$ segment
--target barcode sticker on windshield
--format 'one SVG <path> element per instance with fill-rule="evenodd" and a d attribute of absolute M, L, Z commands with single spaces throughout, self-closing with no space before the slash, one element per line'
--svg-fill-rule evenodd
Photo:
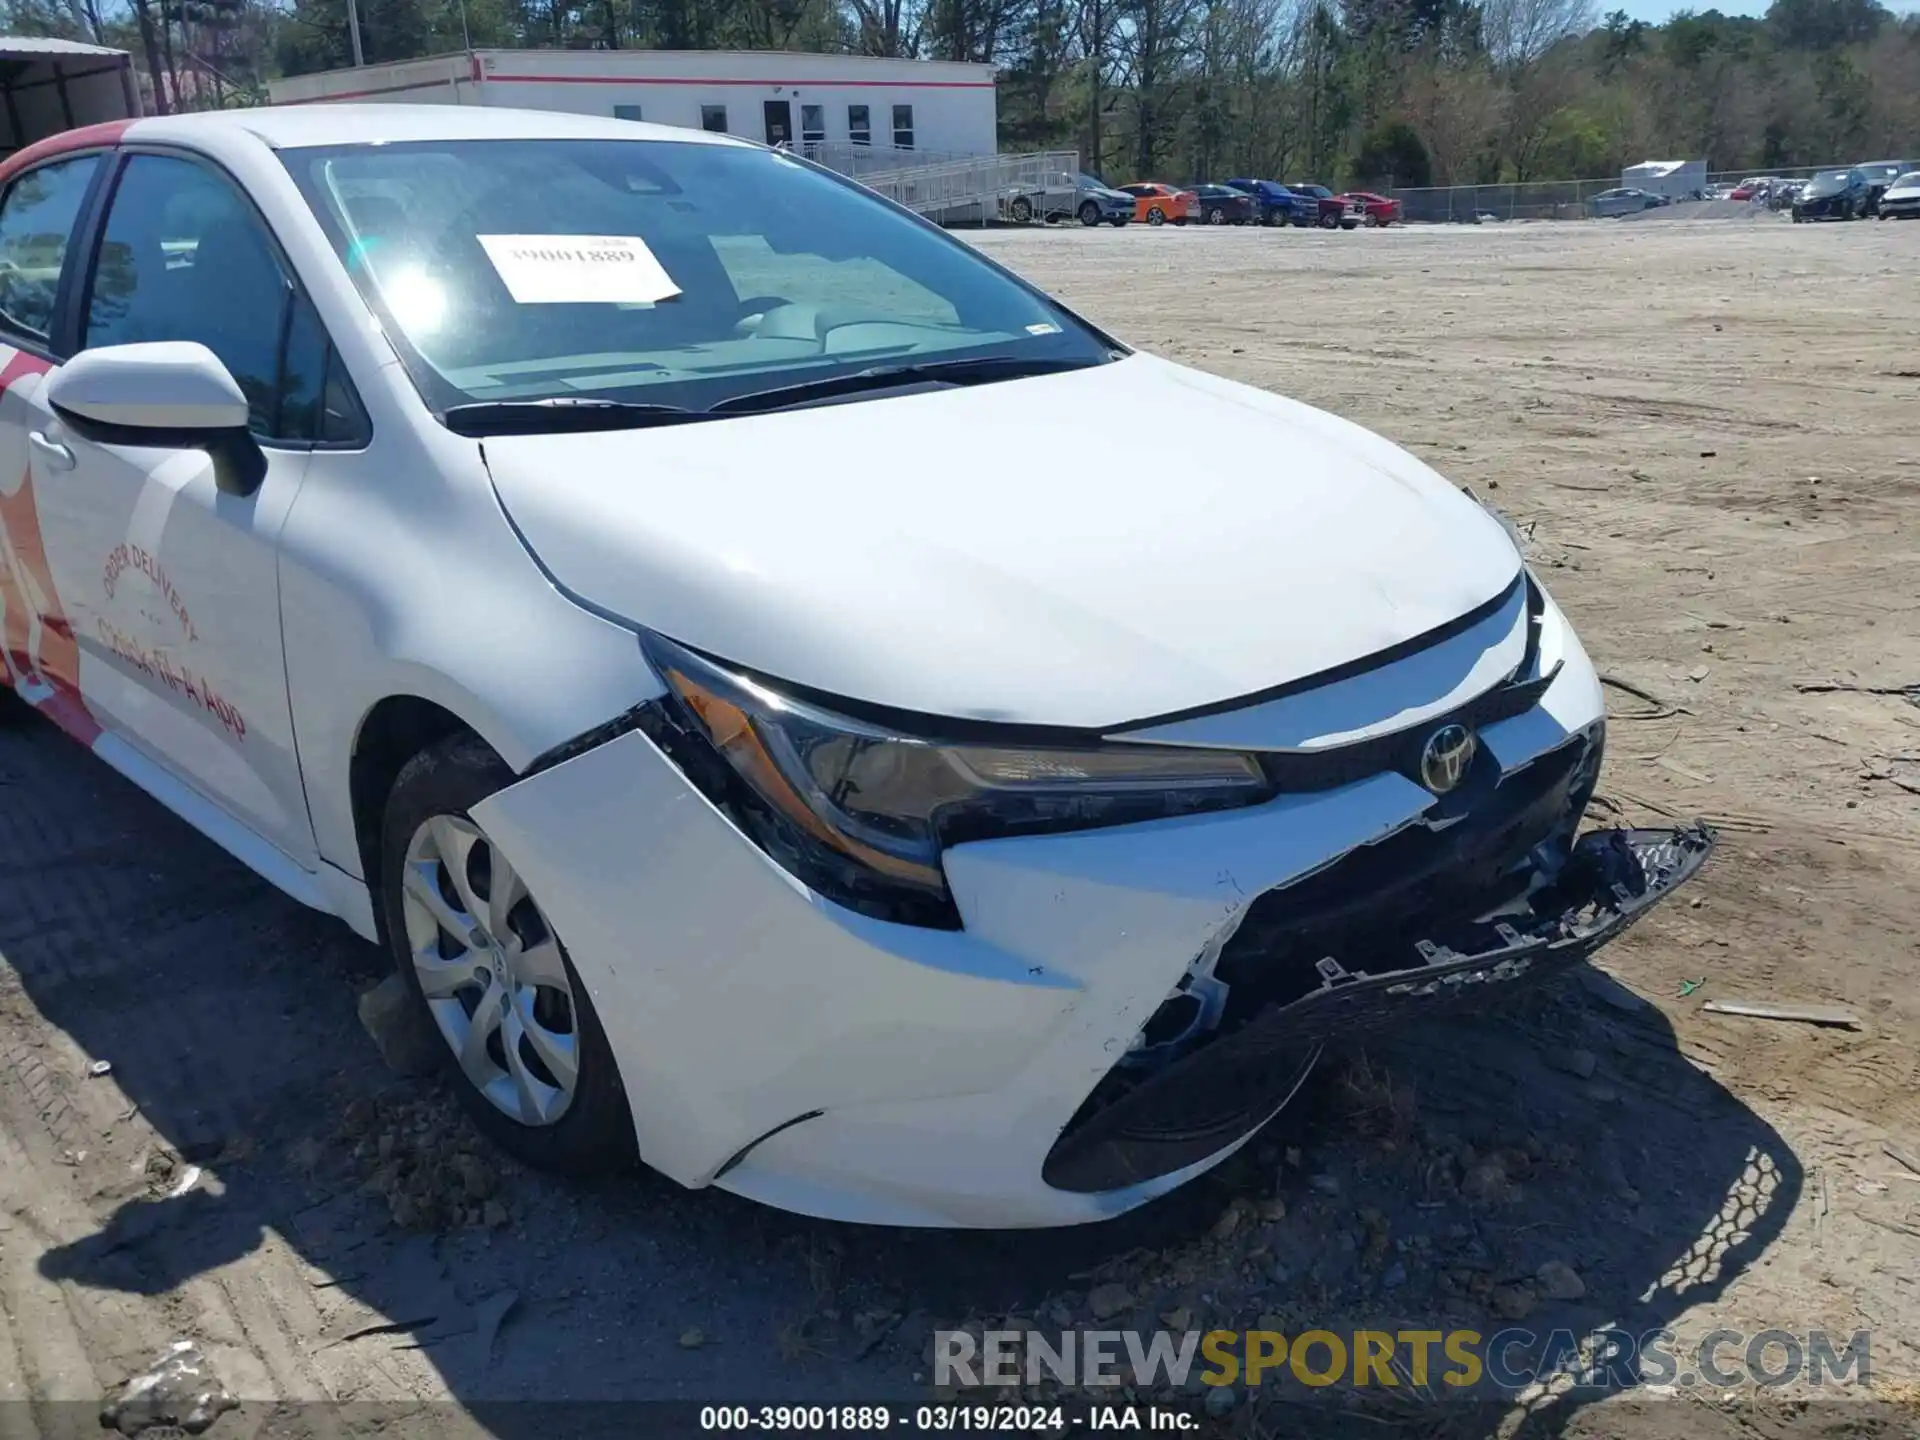
<path fill-rule="evenodd" d="M 476 236 L 514 301 L 519 304 L 586 303 L 650 304 L 682 293 L 642 239 L 632 236 L 511 234 Z"/>

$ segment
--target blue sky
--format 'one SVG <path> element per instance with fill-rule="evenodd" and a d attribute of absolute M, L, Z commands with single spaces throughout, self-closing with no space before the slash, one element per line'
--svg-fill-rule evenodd
<path fill-rule="evenodd" d="M 1663 23 L 1676 11 L 1681 9 L 1702 10 L 1714 8 L 1728 15 L 1758 16 L 1764 14 L 1771 0 L 1724 0 L 1717 4 L 1704 0 L 1688 4 L 1676 3 L 1672 0 L 1598 0 L 1598 9 L 1602 15 L 1616 9 L 1624 9 L 1630 17 L 1650 23 Z M 1920 0 L 1881 0 L 1897 13 L 1906 13 L 1920 7 Z"/>

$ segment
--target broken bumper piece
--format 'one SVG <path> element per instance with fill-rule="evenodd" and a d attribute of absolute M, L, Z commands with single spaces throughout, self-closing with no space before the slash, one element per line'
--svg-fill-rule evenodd
<path fill-rule="evenodd" d="M 1121 1067 L 1090 1098 L 1046 1157 L 1042 1176 L 1049 1185 L 1071 1192 L 1103 1192 L 1139 1184 L 1193 1164 L 1250 1134 L 1284 1106 L 1323 1048 L 1466 1006 L 1493 1002 L 1498 995 L 1564 972 L 1616 938 L 1701 869 L 1715 842 L 1707 826 L 1606 830 L 1582 836 L 1553 876 L 1537 876 L 1527 894 L 1491 913 L 1389 952 L 1413 957 L 1415 965 L 1368 972 L 1328 955 L 1317 960 L 1307 992 L 1269 1006 L 1142 1078 Z"/>

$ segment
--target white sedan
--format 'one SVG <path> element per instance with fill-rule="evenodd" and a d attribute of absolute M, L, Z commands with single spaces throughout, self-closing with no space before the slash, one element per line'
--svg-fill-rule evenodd
<path fill-rule="evenodd" d="M 1704 830 L 1577 832 L 1601 764 L 1604 704 L 1592 665 L 1499 518 L 1382 438 L 1298 403 L 1134 352 L 952 237 L 803 160 L 719 135 L 537 112 L 345 105 L 154 118 L 66 133 L 0 165 L 0 587 L 7 679 L 20 697 L 284 891 L 389 949 L 477 1122 L 528 1162 L 575 1173 L 643 1160 L 676 1180 L 838 1219 L 926 1225 L 1062 1225 L 1120 1213 L 1221 1161 L 1287 1102 L 1324 1046 L 1474 1002 L 1579 961 L 1697 870 L 1712 842 Z M 1199 432 L 1273 465 L 1194 471 L 1186 437 Z M 1088 463 L 1104 430 L 1126 421 L 1111 464 Z"/>

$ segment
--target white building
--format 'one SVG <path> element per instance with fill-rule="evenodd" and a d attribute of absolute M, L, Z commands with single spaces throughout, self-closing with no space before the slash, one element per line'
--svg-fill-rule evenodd
<path fill-rule="evenodd" d="M 1623 169 L 1621 183 L 1623 187 L 1636 188 L 1673 199 L 1684 199 L 1704 194 L 1707 187 L 1707 162 L 1703 160 L 1677 161 L 1649 161 Z"/>
<path fill-rule="evenodd" d="M 725 132 L 754 140 L 834 153 L 851 146 L 965 157 L 998 152 L 994 66 L 811 53 L 599 50 L 478 50 L 418 60 L 363 66 L 268 82 L 272 104 L 368 101 L 486 105 L 591 114 Z"/>

